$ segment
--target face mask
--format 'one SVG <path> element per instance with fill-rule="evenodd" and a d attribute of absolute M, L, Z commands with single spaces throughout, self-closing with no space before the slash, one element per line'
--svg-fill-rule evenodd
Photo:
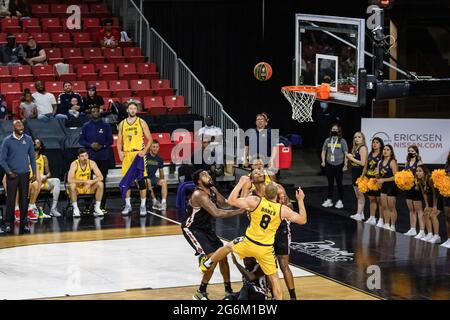
<path fill-rule="evenodd" d="M 40 151 L 42 149 L 39 147 L 34 147 L 35 152 L 36 151 Z"/>
<path fill-rule="evenodd" d="M 331 131 L 331 136 L 338 136 L 338 132 L 336 131 Z"/>
<path fill-rule="evenodd" d="M 416 154 L 414 153 L 410 153 L 412 152 L 408 153 L 408 158 L 410 159 L 416 156 Z"/>

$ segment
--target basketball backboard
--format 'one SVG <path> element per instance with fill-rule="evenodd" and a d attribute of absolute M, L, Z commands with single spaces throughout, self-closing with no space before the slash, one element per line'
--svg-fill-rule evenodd
<path fill-rule="evenodd" d="M 365 19 L 303 14 L 296 14 L 295 73 L 295 85 L 312 85 L 317 86 L 324 82 L 331 84 L 330 102 L 339 103 L 354 106 L 360 106 L 358 95 L 360 89 L 358 81 L 358 70 L 364 67 Z"/>

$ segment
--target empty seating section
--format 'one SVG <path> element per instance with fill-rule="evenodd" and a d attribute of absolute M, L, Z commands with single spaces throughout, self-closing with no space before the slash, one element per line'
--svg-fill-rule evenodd
<path fill-rule="evenodd" d="M 52 93 L 57 97 L 63 90 L 64 81 L 71 81 L 74 91 L 86 97 L 88 85 L 95 85 L 97 93 L 105 99 L 105 109 L 110 106 L 109 101 L 127 102 L 132 99 L 139 101 L 142 105 L 139 115 L 147 121 L 155 139 L 161 143 L 161 154 L 165 162 L 170 162 L 172 148 L 181 143 L 193 144 L 193 121 L 202 119 L 196 115 L 191 115 L 183 97 L 178 95 L 169 80 L 161 79 L 156 64 L 147 60 L 141 49 L 132 42 L 122 43 L 116 48 L 100 48 L 97 34 L 102 28 L 102 21 L 106 18 L 112 19 L 114 27 L 120 29 L 120 21 L 118 17 L 112 17 L 107 5 L 98 0 L 63 1 L 53 0 L 32 0 L 28 2 L 31 8 L 32 18 L 22 20 L 5 18 L 0 21 L 0 44 L 5 44 L 7 33 L 13 33 L 18 44 L 26 46 L 29 36 L 33 36 L 39 45 L 45 49 L 48 65 L 38 66 L 0 66 L 0 90 L 14 118 L 18 118 L 20 99 L 24 89 L 29 89 L 32 93 L 36 92 L 35 81 L 41 80 L 45 85 L 47 91 Z M 66 11 L 72 3 L 80 6 L 82 16 L 80 29 L 68 29 L 66 21 L 70 14 Z M 59 75 L 54 65 L 59 63 L 69 64 L 69 72 Z M 172 131 L 178 128 L 183 128 L 191 132 L 185 133 L 177 133 L 172 137 Z M 186 158 L 182 155 L 176 159 Z"/>

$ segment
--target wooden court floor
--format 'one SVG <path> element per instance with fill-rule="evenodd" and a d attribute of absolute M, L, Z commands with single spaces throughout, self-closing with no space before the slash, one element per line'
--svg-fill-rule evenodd
<path fill-rule="evenodd" d="M 146 237 L 154 237 L 168 235 L 176 235 L 181 234 L 179 225 L 170 225 L 168 226 L 154 226 L 141 228 L 97 230 L 73 232 L 49 233 L 31 235 L 2 237 L 0 244 L 0 250 L 4 248 L 42 244 L 107 240 Z M 298 298 L 301 300 L 377 300 L 378 298 L 321 276 L 316 274 L 315 276 L 295 277 L 295 284 Z M 48 300 L 151 300 L 191 300 L 198 286 L 183 287 L 159 289 L 132 290 L 124 292 L 74 296 L 56 297 Z M 208 285 L 208 291 L 211 299 L 220 300 L 223 298 L 223 284 Z M 240 289 L 241 283 L 237 282 L 232 284 L 235 291 Z M 287 291 L 283 280 L 284 298 L 290 297 Z"/>

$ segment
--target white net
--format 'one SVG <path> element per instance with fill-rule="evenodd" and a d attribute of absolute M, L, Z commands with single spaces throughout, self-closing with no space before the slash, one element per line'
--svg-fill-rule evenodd
<path fill-rule="evenodd" d="M 291 103 L 292 107 L 292 119 L 296 120 L 301 123 L 304 122 L 312 122 L 312 107 L 318 93 L 310 89 L 303 91 L 300 87 L 294 88 L 296 87 L 283 87 L 282 91 L 287 100 Z"/>

